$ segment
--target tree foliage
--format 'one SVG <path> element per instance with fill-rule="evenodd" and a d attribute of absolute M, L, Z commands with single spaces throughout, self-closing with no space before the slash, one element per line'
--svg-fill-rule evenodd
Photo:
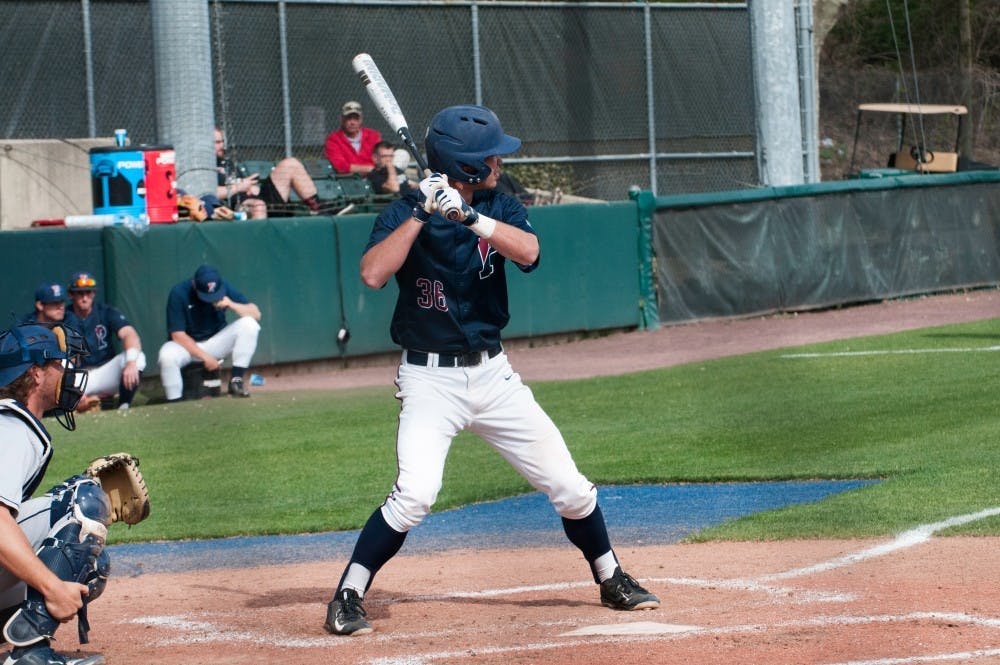
<path fill-rule="evenodd" d="M 853 0 L 843 7 L 840 18 L 827 36 L 822 51 L 825 60 L 838 66 L 881 65 L 898 67 L 897 48 L 906 68 L 910 68 L 911 56 L 918 69 L 959 66 L 959 3 L 954 0 Z M 995 0 L 969 0 L 973 64 L 987 68 L 1000 70 L 1000 3 Z"/>

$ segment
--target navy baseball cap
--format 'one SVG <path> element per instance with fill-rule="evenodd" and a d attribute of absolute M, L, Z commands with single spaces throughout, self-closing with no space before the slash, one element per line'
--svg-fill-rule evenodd
<path fill-rule="evenodd" d="M 62 286 L 57 283 L 47 282 L 39 285 L 35 292 L 35 300 L 44 304 L 61 303 L 65 303 L 65 294 Z"/>
<path fill-rule="evenodd" d="M 68 287 L 69 292 L 80 291 L 92 291 L 96 289 L 97 281 L 95 277 L 90 272 L 81 271 L 73 274 Z"/>
<path fill-rule="evenodd" d="M 226 295 L 226 289 L 220 273 L 215 267 L 208 265 L 202 265 L 197 270 L 194 277 L 194 286 L 198 296 L 203 302 L 214 303 L 218 301 Z"/>

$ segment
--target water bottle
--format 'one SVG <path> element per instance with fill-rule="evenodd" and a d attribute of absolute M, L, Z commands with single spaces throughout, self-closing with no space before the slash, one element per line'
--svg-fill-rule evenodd
<path fill-rule="evenodd" d="M 114 137 L 116 146 L 121 147 L 125 147 L 127 140 L 127 133 L 126 129 L 114 129 Z"/>

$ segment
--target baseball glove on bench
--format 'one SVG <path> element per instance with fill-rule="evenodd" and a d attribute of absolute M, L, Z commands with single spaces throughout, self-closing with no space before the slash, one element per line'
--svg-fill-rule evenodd
<path fill-rule="evenodd" d="M 139 468 L 139 459 L 125 452 L 111 454 L 92 460 L 85 471 L 85 474 L 97 480 L 110 500 L 112 511 L 112 523 L 120 521 L 130 525 L 139 523 L 150 514 L 150 504 L 147 486 Z"/>

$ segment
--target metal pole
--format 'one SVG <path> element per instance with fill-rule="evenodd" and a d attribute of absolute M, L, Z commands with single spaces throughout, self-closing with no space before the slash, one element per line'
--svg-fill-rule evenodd
<path fill-rule="evenodd" d="M 650 156 L 649 163 L 650 177 L 649 188 L 653 195 L 657 196 L 658 181 L 656 133 L 653 70 L 651 20 L 651 11 L 647 1 L 643 9 L 644 17 L 644 29 L 646 72 L 647 107 L 648 129 L 648 143 Z"/>
<path fill-rule="evenodd" d="M 285 141 L 285 153 L 286 157 L 292 156 L 292 128 L 289 73 L 287 31 L 286 2 L 282 1 L 278 3 L 279 15 L 279 34 L 281 69 L 282 101 Z"/>
<path fill-rule="evenodd" d="M 176 158 L 178 188 L 197 196 L 215 191 L 217 180 L 216 160 L 213 142 L 215 118 L 212 79 L 211 37 L 208 4 L 203 0 L 150 0 L 155 81 L 158 142 L 174 146 Z"/>
<path fill-rule="evenodd" d="M 89 0 L 81 0 L 83 30 L 86 84 L 86 98 L 88 122 L 88 136 L 92 138 L 96 137 L 96 110 L 94 92 L 93 54 L 92 43 L 92 33 Z"/>
<path fill-rule="evenodd" d="M 785 0 L 754 0 L 749 3 L 750 13 L 752 56 L 754 63 L 754 72 L 762 163 L 761 177 L 763 185 L 771 187 L 802 184 L 804 180 L 801 104 L 799 89 L 794 11 L 792 5 Z"/>
<path fill-rule="evenodd" d="M 479 37 L 479 25 L 478 4 L 474 1 L 471 7 L 471 23 L 473 55 L 475 97 L 477 105 L 483 105 L 482 86 L 481 57 Z"/>
<path fill-rule="evenodd" d="M 800 44 L 801 90 L 803 109 L 804 156 L 806 183 L 820 183 L 821 177 L 819 162 L 818 139 L 818 88 L 815 75 L 816 71 L 813 18 L 812 0 L 798 0 L 799 40 Z"/>

